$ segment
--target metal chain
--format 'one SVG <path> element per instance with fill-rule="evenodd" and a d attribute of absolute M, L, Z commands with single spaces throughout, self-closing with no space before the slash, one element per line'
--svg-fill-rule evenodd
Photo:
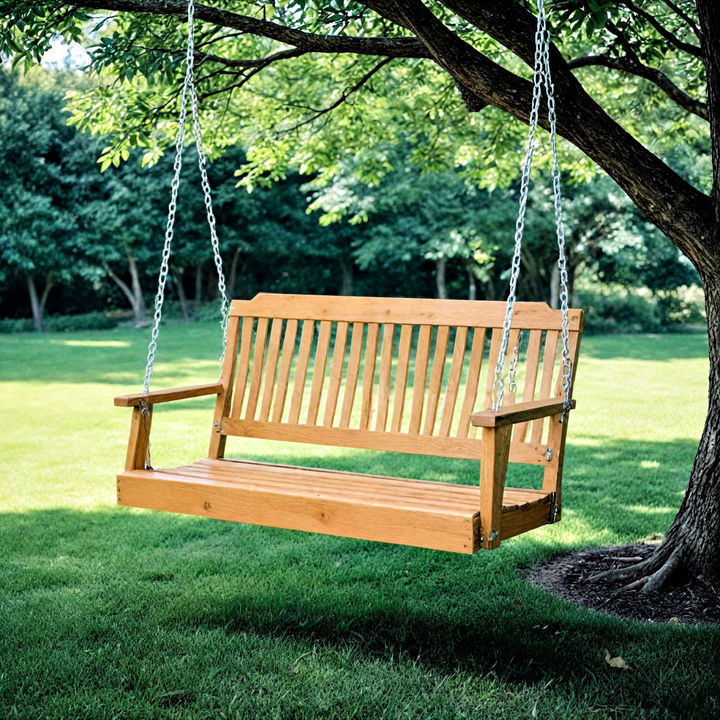
<path fill-rule="evenodd" d="M 221 301 L 222 350 L 220 360 L 221 366 L 225 355 L 229 307 L 215 218 L 212 203 L 211 190 L 207 174 L 207 160 L 202 143 L 201 126 L 199 116 L 197 95 L 194 82 L 194 21 L 195 5 L 194 0 L 189 0 L 187 13 L 188 31 L 186 51 L 186 67 L 180 104 L 175 150 L 174 168 L 161 264 L 158 280 L 158 287 L 154 305 L 153 325 L 148 350 L 146 368 L 143 385 L 143 392 L 148 394 L 156 355 L 165 289 L 168 274 L 182 164 L 188 99 L 190 99 L 192 126 L 198 158 L 198 162 L 214 260 L 218 276 L 218 289 Z"/>
<path fill-rule="evenodd" d="M 535 137 L 537 128 L 545 65 L 543 58 L 543 46 L 546 41 L 546 30 L 543 0 L 538 0 L 538 20 L 535 39 L 533 90 L 526 152 L 521 177 L 519 207 L 515 231 L 513 255 L 511 265 L 510 282 L 503 325 L 502 339 L 496 363 L 492 410 L 497 411 L 502 407 L 505 390 L 505 360 L 507 352 L 515 302 L 517 282 L 520 270 L 522 243 L 529 190 L 529 183 L 535 146 Z"/>
<path fill-rule="evenodd" d="M 568 323 L 569 307 L 569 287 L 564 226 L 562 212 L 561 178 L 558 159 L 557 146 L 556 115 L 554 86 L 551 75 L 549 51 L 550 45 L 550 35 L 546 26 L 545 30 L 546 40 L 543 44 L 543 62 L 552 158 L 552 180 L 558 252 L 558 264 L 560 284 L 560 290 L 562 353 L 562 378 L 563 400 L 565 412 L 569 411 L 572 373 L 572 364 Z M 541 5 L 545 0 L 538 0 Z"/>
<path fill-rule="evenodd" d="M 552 157 L 552 179 L 558 252 L 558 264 L 560 279 L 561 329 L 562 341 L 562 386 L 565 411 L 569 410 L 572 372 L 568 324 L 569 304 L 568 278 L 564 226 L 562 216 L 561 180 L 558 160 L 555 100 L 555 90 L 551 75 L 549 54 L 550 48 L 550 35 L 546 21 L 544 0 L 537 0 L 538 15 L 535 42 L 533 93 L 526 153 L 521 179 L 521 186 L 518 218 L 516 223 L 515 244 L 511 268 L 510 286 L 503 325 L 502 340 L 496 365 L 492 410 L 497 411 L 502 407 L 505 390 L 505 374 L 504 369 L 515 302 L 529 185 L 539 111 L 539 103 L 543 85 L 546 93 Z M 511 393 L 516 391 L 516 374 L 519 357 L 519 340 L 512 354 L 510 365 L 509 378 Z"/>

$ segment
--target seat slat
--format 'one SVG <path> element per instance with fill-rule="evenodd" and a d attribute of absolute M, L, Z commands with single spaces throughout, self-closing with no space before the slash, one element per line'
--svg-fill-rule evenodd
<path fill-rule="evenodd" d="M 409 425 L 409 432 L 413 434 L 418 434 L 420 430 L 424 403 L 431 333 L 431 326 L 427 325 L 422 325 L 419 330 L 417 346 L 416 350 L 413 383 L 413 391 L 410 420 Z"/>
<path fill-rule="evenodd" d="M 432 435 L 435 425 L 439 401 L 442 387 L 442 383 L 447 356 L 447 349 L 449 333 L 449 326 L 439 326 L 436 333 L 435 344 L 430 381 L 428 389 L 426 413 L 423 428 L 423 435 Z"/>
<path fill-rule="evenodd" d="M 448 381 L 445 393 L 445 400 L 439 435 L 442 437 L 449 437 L 454 415 L 460 381 L 462 374 L 463 367 L 466 350 L 467 334 L 468 330 L 466 327 L 457 327 L 454 340 L 453 353 Z"/>
<path fill-rule="evenodd" d="M 377 348 L 379 325 L 376 323 L 369 323 L 367 333 L 365 359 L 363 374 L 362 387 L 360 429 L 368 429 L 372 407 L 372 400 L 375 375 Z"/>
<path fill-rule="evenodd" d="M 254 419 L 257 405 L 262 377 L 263 365 L 268 325 L 268 318 L 260 318 L 256 329 L 254 351 L 247 405 L 244 417 L 247 419 Z"/>
<path fill-rule="evenodd" d="M 314 336 L 315 328 L 315 322 L 312 320 L 304 320 L 302 329 L 300 345 L 296 362 L 294 383 L 289 415 L 289 422 L 294 423 L 298 422 L 302 404 L 302 400 L 305 388 L 309 358 Z"/>
<path fill-rule="evenodd" d="M 272 422 L 280 422 L 283 416 L 292 363 L 295 352 L 295 346 L 297 333 L 298 321 L 293 319 L 287 321 L 286 325 L 282 351 L 278 376 L 278 383 L 273 410 Z"/>
<path fill-rule="evenodd" d="M 413 326 L 411 325 L 402 325 L 400 335 L 397 363 L 395 377 L 395 385 L 393 401 L 393 411 L 390 429 L 393 432 L 400 432 L 403 418 L 411 347 Z"/>
<path fill-rule="evenodd" d="M 329 346 L 332 322 L 326 321 L 321 321 L 319 328 L 318 339 L 314 362 L 310 398 L 307 417 L 308 424 L 316 424 L 325 375 L 327 356 Z"/>
<path fill-rule="evenodd" d="M 384 431 L 386 427 L 392 370 L 393 350 L 395 330 L 395 324 L 384 324 L 381 352 L 380 375 L 378 389 L 377 410 L 375 426 L 375 431 Z"/>
<path fill-rule="evenodd" d="M 331 427 L 334 421 L 345 359 L 346 344 L 348 329 L 348 322 L 338 322 L 336 328 L 335 341 L 334 343 L 328 391 L 326 401 L 323 425 L 327 427 Z"/>
<path fill-rule="evenodd" d="M 358 322 L 354 322 L 353 326 L 350 350 L 348 360 L 340 423 L 340 428 L 348 428 L 350 424 L 357 386 L 361 356 L 364 328 L 364 323 Z"/>

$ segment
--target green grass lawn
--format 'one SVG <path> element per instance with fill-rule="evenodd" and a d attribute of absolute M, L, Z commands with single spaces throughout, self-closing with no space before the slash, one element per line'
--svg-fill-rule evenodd
<path fill-rule="evenodd" d="M 704 416 L 706 383 L 705 339 L 700 335 L 591 337 L 584 339 L 567 455 L 563 521 L 471 557 L 115 507 L 114 477 L 124 460 L 130 411 L 112 407 L 112 395 L 139 388 L 147 334 L 121 330 L 44 336 L 0 336 L 0 719 L 313 718 L 401 719 L 518 718 L 720 718 L 720 629 L 707 627 L 657 626 L 629 622 L 574 607 L 526 584 L 521 570 L 535 561 L 573 548 L 634 541 L 665 530 L 680 502 Z M 474 463 L 238 440 L 231 448 L 235 454 L 383 473 L 473 482 L 477 476 Z M 164 327 L 154 387 L 208 381 L 216 378 L 217 326 Z M 212 400 L 201 399 L 159 407 L 154 421 L 153 458 L 156 465 L 191 461 L 206 454 Z M 604 660 L 606 651 L 623 657 L 634 670 L 611 669 Z"/>

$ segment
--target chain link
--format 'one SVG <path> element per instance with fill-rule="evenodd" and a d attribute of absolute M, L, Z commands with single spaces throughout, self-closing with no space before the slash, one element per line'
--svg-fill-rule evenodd
<path fill-rule="evenodd" d="M 497 412 L 503 405 L 506 378 L 505 365 L 513 316 L 519 272 L 530 179 L 541 97 L 543 88 L 546 94 L 552 153 L 552 178 L 559 259 L 562 341 L 563 348 L 562 355 L 563 367 L 562 376 L 564 408 L 569 409 L 570 400 L 571 364 L 568 323 L 569 299 L 564 227 L 562 219 L 562 209 L 559 166 L 557 154 L 554 85 L 551 78 L 549 57 L 550 35 L 546 21 L 544 0 L 537 0 L 538 17 L 535 38 L 533 89 L 526 153 L 521 176 L 519 207 L 516 225 L 509 288 L 503 325 L 502 339 L 495 368 L 492 409 Z M 511 393 L 516 391 L 516 373 L 520 350 L 518 341 L 511 356 L 509 378 Z"/>
<path fill-rule="evenodd" d="M 148 349 L 143 388 L 144 393 L 148 393 L 155 361 L 166 284 L 168 275 L 183 158 L 188 99 L 190 103 L 192 126 L 196 148 L 214 261 L 218 277 L 218 288 L 221 306 L 222 349 L 220 359 L 221 366 L 225 356 L 229 313 L 229 305 L 212 202 L 211 190 L 207 173 L 207 158 L 203 147 L 197 95 L 194 80 L 194 23 L 195 5 L 194 0 L 189 0 L 187 12 L 188 31 L 186 50 L 186 67 L 180 105 L 171 191 L 157 292 L 154 304 L 153 324 Z"/>
<path fill-rule="evenodd" d="M 544 11 L 541 11 L 543 0 L 538 0 L 538 20 L 535 39 L 533 90 L 526 152 L 521 177 L 519 207 L 514 239 L 514 248 L 511 266 L 510 282 L 503 325 L 502 339 L 496 364 L 492 409 L 496 411 L 502 407 L 505 390 L 505 364 L 516 297 L 517 282 L 520 270 L 522 245 L 529 188 L 529 183 L 535 146 L 535 141 L 543 83 L 543 75 L 545 71 L 542 48 L 545 37 L 545 20 Z"/>

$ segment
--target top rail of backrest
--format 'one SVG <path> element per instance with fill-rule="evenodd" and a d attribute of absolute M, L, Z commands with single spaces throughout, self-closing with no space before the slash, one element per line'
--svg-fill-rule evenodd
<path fill-rule="evenodd" d="M 230 316 L 239 317 L 259 317 L 305 320 L 314 320 L 444 326 L 502 328 L 506 305 L 505 301 L 483 301 L 361 297 L 260 293 L 250 300 L 232 300 Z M 514 310 L 512 327 L 518 329 L 541 330 L 560 330 L 562 325 L 561 312 L 542 302 L 516 302 Z M 568 319 L 568 327 L 571 332 L 581 332 L 583 327 L 583 311 L 571 308 Z"/>

